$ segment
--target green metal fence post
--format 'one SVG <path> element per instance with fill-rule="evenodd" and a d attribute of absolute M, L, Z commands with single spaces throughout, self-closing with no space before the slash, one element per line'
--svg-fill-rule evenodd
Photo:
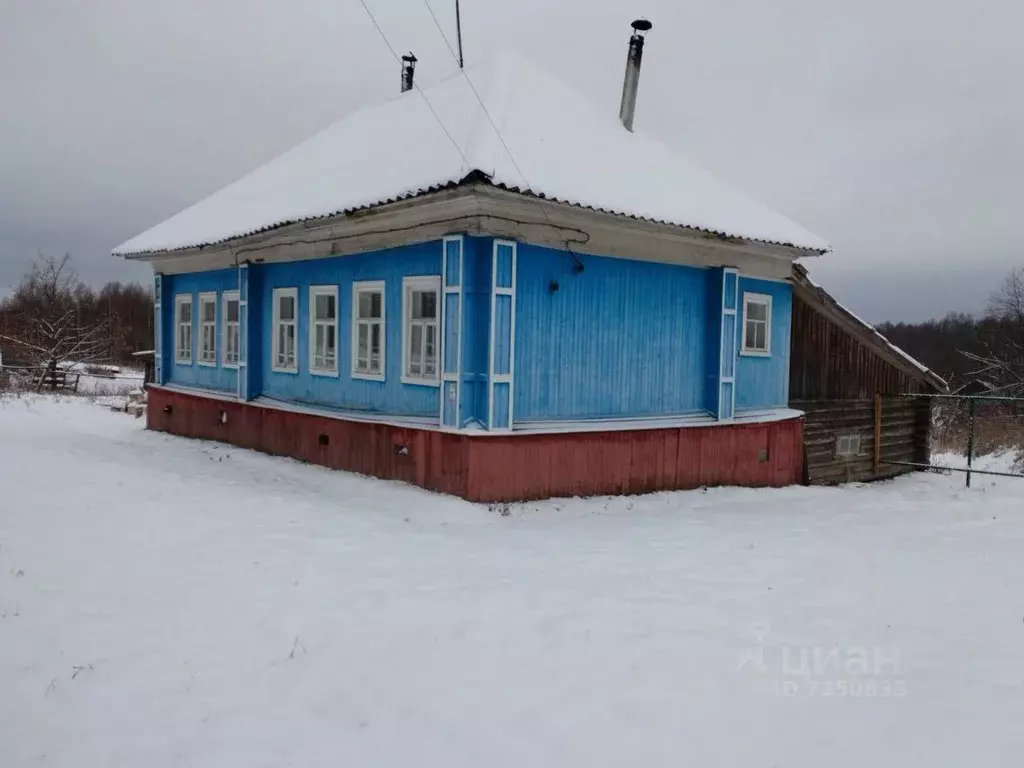
<path fill-rule="evenodd" d="M 968 435 L 967 458 L 966 488 L 971 488 L 971 470 L 973 461 L 975 422 L 975 401 L 973 397 L 969 401 L 969 420 Z"/>

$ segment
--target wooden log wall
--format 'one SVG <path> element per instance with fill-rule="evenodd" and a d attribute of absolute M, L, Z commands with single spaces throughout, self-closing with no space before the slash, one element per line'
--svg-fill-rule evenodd
<path fill-rule="evenodd" d="M 875 399 L 836 401 L 792 401 L 791 406 L 805 412 L 804 440 L 805 452 L 805 481 L 811 484 L 829 484 L 880 479 L 907 472 L 908 468 L 884 464 L 885 461 L 927 462 L 929 455 L 930 398 L 884 398 L 882 404 L 881 437 L 881 462 L 876 473 L 874 466 L 874 439 Z M 842 435 L 860 435 L 860 451 L 855 457 L 841 457 L 836 455 L 837 438 Z"/>
<path fill-rule="evenodd" d="M 877 394 L 891 395 L 922 391 L 919 380 L 893 364 L 872 345 L 867 344 L 873 335 L 870 330 L 865 329 L 855 334 L 831 320 L 815 306 L 805 301 L 795 291 L 793 305 L 790 374 L 790 401 L 829 401 L 871 399 Z"/>

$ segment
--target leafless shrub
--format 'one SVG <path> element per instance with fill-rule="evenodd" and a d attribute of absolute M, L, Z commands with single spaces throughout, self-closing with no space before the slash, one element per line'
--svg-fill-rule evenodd
<path fill-rule="evenodd" d="M 1010 451 L 1017 453 L 1018 465 L 1024 471 L 1024 401 L 1018 403 L 977 400 L 975 406 L 973 437 L 975 456 Z M 939 402 L 933 410 L 932 447 L 934 451 L 966 454 L 970 437 L 971 425 L 969 400 L 951 399 Z"/>

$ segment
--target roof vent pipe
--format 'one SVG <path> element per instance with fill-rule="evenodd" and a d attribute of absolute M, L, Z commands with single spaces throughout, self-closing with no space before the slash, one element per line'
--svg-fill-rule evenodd
<path fill-rule="evenodd" d="M 626 129 L 632 132 L 634 119 L 639 78 L 645 39 L 644 34 L 653 28 L 653 23 L 644 19 L 636 19 L 631 25 L 634 31 L 630 38 L 620 108 L 620 120 Z"/>
<path fill-rule="evenodd" d="M 417 58 L 411 52 L 402 56 L 401 92 L 406 92 L 412 90 L 414 86 L 414 74 Z"/>

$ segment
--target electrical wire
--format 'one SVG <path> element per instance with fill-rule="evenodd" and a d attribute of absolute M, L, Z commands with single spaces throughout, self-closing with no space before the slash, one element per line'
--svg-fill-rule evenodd
<path fill-rule="evenodd" d="M 527 179 L 492 117 L 486 107 L 482 98 L 463 67 L 442 28 L 428 0 L 423 0 L 454 61 L 459 65 L 460 71 L 473 93 L 491 127 L 523 183 L 522 193 L 529 195 L 530 187 Z M 462 149 L 447 129 L 423 90 L 414 80 L 413 86 L 422 98 L 433 116 L 461 157 L 468 172 L 473 170 Z M 382 40 L 397 63 L 401 64 L 401 59 L 368 6 L 365 0 L 359 0 Z M 571 241 L 567 239 L 564 245 L 574 261 L 577 270 L 582 271 L 583 265 L 571 247 Z M 539 200 L 535 200 L 539 209 L 550 227 L 558 228 L 551 221 L 546 210 Z"/>
<path fill-rule="evenodd" d="M 460 71 L 473 92 L 490 125 L 520 177 L 524 186 L 524 191 L 530 188 L 526 178 L 486 107 L 481 97 L 464 68 L 460 64 Z M 459 59 L 443 30 L 428 0 L 423 0 L 436 27 L 444 40 L 454 60 L 459 64 Z"/>
<path fill-rule="evenodd" d="M 423 99 L 431 113 L 461 157 L 467 169 L 467 172 L 472 170 L 469 166 L 469 162 L 461 148 L 457 142 L 445 126 L 426 95 L 417 83 L 414 81 L 413 86 Z M 358 0 L 376 29 L 379 35 L 396 61 L 401 64 L 401 59 L 390 42 L 364 0 Z"/>
<path fill-rule="evenodd" d="M 523 183 L 523 192 L 528 193 L 531 189 L 526 177 L 489 112 L 483 100 L 454 50 L 428 0 L 423 0 L 426 6 L 435 26 L 442 37 L 452 57 L 459 66 L 460 71 L 472 91 L 491 127 L 502 146 Z M 571 247 L 571 242 L 567 240 L 564 245 L 572 258 L 577 269 L 582 271 L 583 265 Z M 551 221 L 546 210 L 540 201 L 536 200 L 537 205 L 550 226 L 554 226 Z"/>

